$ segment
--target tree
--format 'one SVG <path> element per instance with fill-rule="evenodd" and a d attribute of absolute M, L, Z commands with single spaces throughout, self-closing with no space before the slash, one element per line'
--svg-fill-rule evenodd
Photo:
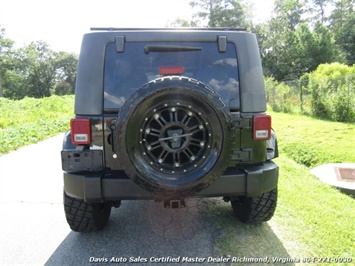
<path fill-rule="evenodd" d="M 12 40 L 5 38 L 5 29 L 1 27 L 1 24 L 0 26 L 0 97 L 3 97 L 3 87 L 2 85 L 5 74 L 11 67 L 12 65 L 11 58 L 12 48 L 14 43 Z"/>
<path fill-rule="evenodd" d="M 279 40 L 277 38 L 273 39 L 270 48 L 267 49 L 265 54 L 262 59 L 264 64 L 265 71 L 264 73 L 265 75 L 274 77 L 277 81 L 285 80 L 289 80 L 294 79 L 298 77 L 300 72 L 302 72 L 300 62 L 301 61 L 299 51 L 300 50 L 299 43 L 299 39 L 296 33 L 290 30 L 286 30 L 286 31 Z"/>
<path fill-rule="evenodd" d="M 307 24 L 301 24 L 295 32 L 295 34 L 297 37 L 297 45 L 296 50 L 297 56 L 296 63 L 296 69 L 295 73 L 297 78 L 306 73 L 314 71 L 320 64 L 329 63 L 333 62 L 337 60 L 337 49 L 333 38 L 330 32 L 321 22 L 317 22 L 312 33 Z"/>
<path fill-rule="evenodd" d="M 242 5 L 240 1 L 236 0 L 195 0 L 190 2 L 191 8 L 197 9 L 197 13 L 195 13 L 193 22 L 197 25 L 200 26 L 206 25 L 210 27 L 232 27 L 245 26 L 247 25 L 245 13 Z"/>
<path fill-rule="evenodd" d="M 320 21 L 323 25 L 327 20 L 327 18 L 325 12 L 326 9 L 331 0 L 312 0 L 312 2 L 315 7 L 313 12 L 316 13 L 315 18 L 316 21 Z"/>
<path fill-rule="evenodd" d="M 298 41 L 294 31 L 302 21 L 302 16 L 304 12 L 301 1 L 295 0 L 275 0 L 274 5 L 273 16 L 268 22 L 261 26 L 260 25 L 255 27 L 256 32 L 259 42 L 264 69 L 264 74 L 268 76 L 272 76 L 277 80 L 282 80 L 291 78 L 295 75 L 295 70 L 297 62 L 297 54 L 296 50 Z"/>
<path fill-rule="evenodd" d="M 313 37 L 315 41 L 315 49 L 313 49 L 312 55 L 315 61 L 313 65 L 308 71 L 313 71 L 321 64 L 330 63 L 338 61 L 342 61 L 340 57 L 340 53 L 338 48 L 335 42 L 333 35 L 330 31 L 325 25 L 318 21 L 315 26 L 313 33 Z"/>
<path fill-rule="evenodd" d="M 283 27 L 293 31 L 295 31 L 297 26 L 302 23 L 305 22 L 302 17 L 305 13 L 304 7 L 305 5 L 304 1 L 296 0 L 275 0 L 274 7 L 274 12 L 278 21 Z"/>
<path fill-rule="evenodd" d="M 78 61 L 78 56 L 72 53 L 62 52 L 58 52 L 54 60 L 54 64 L 56 72 L 56 82 L 55 86 L 54 93 L 58 95 L 74 94 L 74 91 L 76 79 L 76 72 Z"/>
<path fill-rule="evenodd" d="M 252 31 L 254 31 L 255 26 L 253 21 L 255 17 L 254 14 L 253 9 L 254 11 L 255 4 L 254 0 L 240 0 L 242 4 L 244 11 L 246 19 L 246 23 L 245 26 Z"/>
<path fill-rule="evenodd" d="M 54 86 L 56 77 L 56 71 L 54 63 L 55 57 L 55 53 L 49 49 L 49 45 L 42 41 L 36 41 L 38 42 L 33 42 L 24 48 L 20 49 L 20 56 L 22 57 L 23 63 L 27 65 L 26 74 L 26 86 L 25 90 L 27 96 L 36 98 L 47 97 L 51 95 L 51 88 Z"/>
<path fill-rule="evenodd" d="M 322 23 L 318 22 L 312 32 L 309 26 L 305 23 L 300 24 L 295 31 L 287 30 L 281 39 L 272 39 L 272 43 L 265 42 L 270 45 L 265 47 L 263 43 L 262 58 L 266 69 L 265 74 L 268 76 L 272 76 L 278 81 L 282 80 L 297 79 L 304 74 L 315 70 L 319 64 L 336 62 L 335 61 L 339 58 L 338 51 L 331 33 Z"/>
<path fill-rule="evenodd" d="M 332 13 L 330 19 L 330 27 L 335 37 L 335 42 L 341 49 L 345 56 L 347 65 L 351 65 L 355 64 L 355 11 L 354 13 L 355 0 L 336 0 L 335 3 L 335 8 Z"/>
<path fill-rule="evenodd" d="M 291 71 L 293 60 L 289 60 L 295 52 L 293 48 L 291 48 L 295 46 L 295 37 L 293 31 L 288 28 L 279 17 L 272 17 L 267 23 L 261 26 L 256 27 L 256 31 L 261 51 L 262 60 L 264 68 L 264 74 L 267 76 L 273 76 L 277 80 L 282 80 L 286 78 Z"/>
<path fill-rule="evenodd" d="M 305 18 L 305 1 L 291 0 L 275 0 L 274 15 L 266 24 L 255 27 L 259 42 L 263 62 L 265 75 L 272 76 L 278 81 L 288 79 L 296 79 L 304 74 L 316 69 L 319 64 L 333 62 L 340 58 L 336 44 L 332 35 L 328 28 L 319 21 L 315 23 L 313 30 L 306 22 Z M 325 0 L 321 3 L 317 1 L 321 4 L 325 4 Z"/>
<path fill-rule="evenodd" d="M 42 41 L 37 41 L 18 49 L 13 48 L 14 43 L 12 40 L 5 38 L 5 29 L 0 26 L 0 97 L 5 97 L 13 99 L 21 99 L 27 96 L 39 98 L 49 96 L 54 93 L 61 94 L 73 94 L 76 80 L 76 71 L 78 60 L 77 55 L 64 52 L 53 52 L 46 43 Z"/>

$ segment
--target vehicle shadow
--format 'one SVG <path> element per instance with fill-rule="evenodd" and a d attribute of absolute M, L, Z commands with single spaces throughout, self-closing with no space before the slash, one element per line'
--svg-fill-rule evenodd
<path fill-rule="evenodd" d="M 209 208 L 207 214 L 212 221 L 214 221 L 216 228 L 222 230 L 223 233 L 215 243 L 216 248 L 224 251 L 219 253 L 220 255 L 227 256 L 231 256 L 242 260 L 245 258 L 255 258 L 260 259 L 261 262 L 257 263 L 244 263 L 240 261 L 236 265 L 241 263 L 244 265 L 277 265 L 281 264 L 286 265 L 295 265 L 295 263 L 290 261 L 302 258 L 295 258 L 290 255 L 282 242 L 284 240 L 272 219 L 271 221 L 258 224 L 246 224 L 239 221 L 234 214 L 231 209 L 230 203 L 226 203 L 219 199 L 210 199 L 209 204 Z M 262 261 L 267 258 L 267 263 Z"/>
<path fill-rule="evenodd" d="M 87 265 L 95 263 L 95 265 L 116 264 L 124 265 L 134 263 L 138 265 L 206 265 L 230 265 L 230 263 L 225 264 L 219 263 L 208 263 L 209 258 L 218 258 L 223 255 L 253 257 L 262 257 L 270 254 L 270 247 L 273 252 L 278 249 L 278 253 L 272 256 L 289 257 L 286 250 L 268 225 L 257 226 L 265 239 L 272 239 L 272 248 L 266 243 L 263 250 L 255 250 L 254 245 L 259 239 L 259 235 L 249 235 L 245 232 L 231 237 L 240 238 L 248 249 L 243 249 L 244 254 L 221 254 L 215 247 L 216 243 L 223 240 L 225 234 L 224 229 L 216 225 L 213 217 L 215 214 L 209 214 L 209 206 L 215 204 L 213 199 L 191 199 L 186 202 L 188 207 L 179 209 L 164 209 L 162 203 L 157 203 L 153 201 L 123 201 L 121 207 L 113 210 L 108 224 L 102 231 L 91 233 L 80 233 L 72 232 L 67 236 L 48 260 L 45 265 Z M 183 257 L 188 257 L 192 259 L 200 258 L 205 260 L 200 263 L 193 263 L 183 262 Z M 179 264 L 173 261 L 179 258 Z M 237 221 L 236 226 L 241 227 Z"/>

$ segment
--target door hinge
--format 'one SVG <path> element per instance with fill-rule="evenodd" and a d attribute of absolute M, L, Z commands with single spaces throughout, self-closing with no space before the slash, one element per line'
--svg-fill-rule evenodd
<path fill-rule="evenodd" d="M 251 128 L 251 118 L 249 117 L 240 117 L 240 115 L 237 111 L 236 113 L 231 113 L 231 121 L 232 127 L 236 129 L 237 128 Z"/>
<path fill-rule="evenodd" d="M 251 160 L 251 149 L 245 149 L 241 150 L 233 151 L 231 159 L 233 161 L 241 161 L 243 162 Z"/>

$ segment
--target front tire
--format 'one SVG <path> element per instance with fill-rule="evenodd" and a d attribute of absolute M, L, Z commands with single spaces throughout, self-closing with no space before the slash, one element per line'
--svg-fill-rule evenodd
<path fill-rule="evenodd" d="M 91 232 L 101 230 L 107 223 L 109 219 L 112 205 L 109 203 L 88 203 L 83 200 L 78 199 L 68 196 L 64 191 L 64 208 L 67 221 L 70 227 L 73 231 L 80 232 Z"/>
<path fill-rule="evenodd" d="M 276 208 L 277 202 L 277 188 L 272 190 L 264 193 L 259 197 L 249 197 L 241 196 L 231 202 L 232 207 L 233 211 L 239 220 L 245 223 L 258 223 L 265 222 L 270 220 L 274 214 Z"/>

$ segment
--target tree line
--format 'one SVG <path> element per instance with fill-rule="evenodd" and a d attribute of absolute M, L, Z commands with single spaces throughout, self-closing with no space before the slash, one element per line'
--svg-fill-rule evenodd
<path fill-rule="evenodd" d="M 13 40 L 6 38 L 5 29 L 0 26 L 0 97 L 5 97 L 13 99 L 21 99 L 27 96 L 37 98 L 47 97 L 56 94 L 58 95 L 73 94 L 76 80 L 76 70 L 78 61 L 78 57 L 75 53 L 62 52 L 58 52 L 51 50 L 48 44 L 42 41 L 35 41 L 21 48 L 15 48 Z"/>
<path fill-rule="evenodd" d="M 194 13 L 190 22 L 179 18 L 172 22 L 169 26 L 200 27 L 206 26 L 213 27 L 228 27 L 245 26 L 257 35 L 265 76 L 272 77 L 278 81 L 298 79 L 303 75 L 314 71 L 320 64 L 337 62 L 351 66 L 355 63 L 355 0 L 275 0 L 272 13 L 267 21 L 255 23 L 256 18 L 253 14 L 253 10 L 260 1 L 248 0 L 193 0 L 189 2 Z"/>

